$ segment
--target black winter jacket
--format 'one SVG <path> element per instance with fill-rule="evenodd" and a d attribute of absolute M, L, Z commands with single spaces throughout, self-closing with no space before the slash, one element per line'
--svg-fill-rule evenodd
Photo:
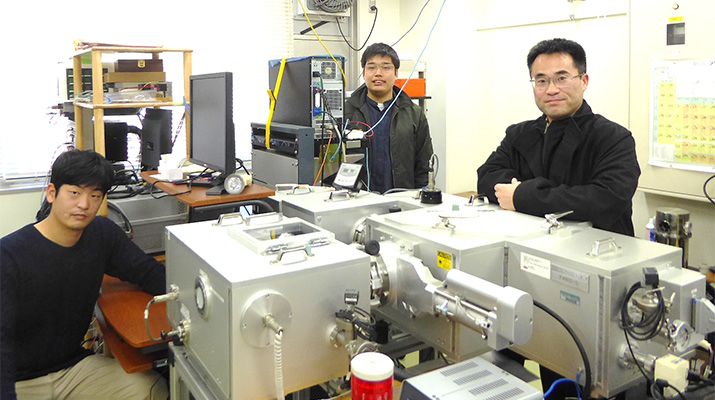
<path fill-rule="evenodd" d="M 401 93 L 392 109 L 392 116 L 390 134 L 390 153 L 393 176 L 393 187 L 411 189 L 426 186 L 428 182 L 428 166 L 433 150 L 427 119 L 422 108 L 417 105 L 404 93 Z M 370 124 L 368 107 L 366 103 L 367 93 L 367 88 L 363 83 L 351 96 L 345 104 L 345 118 Z M 393 87 L 394 96 L 398 96 L 399 88 Z"/>
<path fill-rule="evenodd" d="M 594 227 L 618 233 L 634 236 L 632 220 L 632 198 L 637 187 L 640 170 L 636 157 L 634 138 L 627 129 L 592 112 L 590 106 L 584 101 L 582 107 L 571 117 L 548 124 L 545 116 L 510 126 L 506 131 L 506 136 L 498 147 L 478 170 L 478 192 L 487 196 L 491 202 L 497 203 L 493 186 L 498 183 L 510 183 L 515 176 L 521 183 L 514 192 L 513 202 L 517 211 L 538 216 L 549 213 L 573 210 L 568 219 L 592 222 Z M 549 139 L 550 162 L 547 166 L 543 161 L 545 137 L 551 133 L 564 136 Z"/>

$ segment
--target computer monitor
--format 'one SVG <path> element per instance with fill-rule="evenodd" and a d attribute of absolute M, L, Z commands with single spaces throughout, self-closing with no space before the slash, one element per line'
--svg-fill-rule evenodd
<path fill-rule="evenodd" d="M 221 173 L 222 179 L 235 171 L 235 134 L 233 120 L 233 81 L 231 72 L 211 73 L 213 74 L 194 75 L 190 76 L 190 161 L 197 164 Z M 216 184 L 223 183 L 220 178 Z"/>

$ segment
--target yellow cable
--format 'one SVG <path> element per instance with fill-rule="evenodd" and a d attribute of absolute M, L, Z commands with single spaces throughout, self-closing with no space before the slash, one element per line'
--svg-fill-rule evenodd
<path fill-rule="evenodd" d="M 266 125 L 265 144 L 267 149 L 270 149 L 270 129 L 273 116 L 276 105 L 277 99 L 279 93 L 283 75 L 287 59 L 285 58 L 281 60 L 281 64 L 278 75 L 275 88 L 275 95 L 269 88 L 268 93 L 271 101 L 268 120 Z"/>
<path fill-rule="evenodd" d="M 299 3 L 304 13 L 304 15 L 311 29 L 320 43 L 336 64 L 339 70 L 340 70 L 343 77 L 343 81 L 346 82 L 346 79 L 345 74 L 343 70 L 340 65 L 335 58 L 322 41 L 315 30 L 308 16 L 308 14 L 302 3 L 302 1 L 298 0 Z"/>

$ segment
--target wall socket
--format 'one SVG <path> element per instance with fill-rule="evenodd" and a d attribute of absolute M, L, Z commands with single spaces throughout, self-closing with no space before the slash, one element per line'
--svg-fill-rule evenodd
<path fill-rule="evenodd" d="M 369 12 L 371 13 L 375 13 L 376 11 L 376 0 L 369 0 Z"/>

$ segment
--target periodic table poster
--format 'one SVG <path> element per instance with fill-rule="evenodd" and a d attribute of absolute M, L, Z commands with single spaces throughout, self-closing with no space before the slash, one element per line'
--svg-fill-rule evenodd
<path fill-rule="evenodd" d="M 651 82 L 650 165 L 707 172 L 715 172 L 715 59 L 697 59 L 699 60 L 651 61 Z"/>

